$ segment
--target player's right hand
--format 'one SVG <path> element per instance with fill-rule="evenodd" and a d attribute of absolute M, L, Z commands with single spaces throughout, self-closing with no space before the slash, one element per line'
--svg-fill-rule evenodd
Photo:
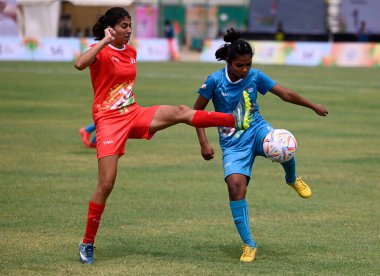
<path fill-rule="evenodd" d="M 109 27 L 107 27 L 104 31 L 106 41 L 109 43 L 113 42 L 115 39 L 116 32 L 113 28 Z"/>

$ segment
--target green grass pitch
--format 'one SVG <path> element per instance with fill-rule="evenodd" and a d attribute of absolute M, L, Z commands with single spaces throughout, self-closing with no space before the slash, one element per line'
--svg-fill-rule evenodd
<path fill-rule="evenodd" d="M 125 156 L 120 160 L 116 186 L 108 201 L 96 241 L 95 266 L 86 266 L 79 263 L 77 245 L 84 233 L 88 201 L 97 184 L 97 164 L 95 151 L 82 146 L 78 132 L 79 127 L 91 122 L 92 90 L 88 70 L 79 73 L 70 63 L 46 63 L 0 62 L 0 275 L 7 275 L 318 275 L 380 275 L 380 241 L 379 237 L 380 219 L 380 92 L 379 69 L 265 66 L 257 66 L 281 84 L 294 90 L 311 100 L 326 105 L 330 114 L 325 118 L 318 116 L 311 110 L 286 103 L 270 94 L 258 98 L 263 116 L 275 127 L 291 130 L 298 139 L 297 165 L 298 173 L 313 189 L 313 196 L 307 200 L 299 198 L 294 191 L 285 185 L 282 167 L 263 158 L 257 158 L 247 196 L 250 208 L 251 224 L 258 247 L 257 260 L 250 264 L 240 264 L 241 242 L 231 217 L 226 186 L 224 182 L 216 130 L 211 128 L 206 132 L 216 151 L 216 158 L 209 163 L 202 159 L 195 130 L 189 126 L 178 125 L 158 133 L 153 140 L 131 140 L 127 143 Z M 197 96 L 196 91 L 208 75 L 224 64 L 175 63 L 138 63 L 138 76 L 134 91 L 140 105 L 181 104 L 192 106 Z"/>

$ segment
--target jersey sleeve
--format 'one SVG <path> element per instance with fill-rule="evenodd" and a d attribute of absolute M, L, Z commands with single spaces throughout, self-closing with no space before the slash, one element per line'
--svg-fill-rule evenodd
<path fill-rule="evenodd" d="M 214 78 L 211 76 L 210 75 L 207 79 L 199 89 L 198 92 L 199 94 L 208 100 L 209 100 L 212 98 L 214 90 L 215 90 L 216 83 Z"/>
<path fill-rule="evenodd" d="M 276 82 L 273 80 L 263 72 L 259 71 L 258 74 L 258 82 L 257 91 L 262 94 L 264 95 L 271 89 L 275 86 Z"/>
<path fill-rule="evenodd" d="M 89 66 L 96 67 L 97 67 L 100 62 L 99 61 L 99 60 L 101 61 L 103 58 L 103 51 L 101 50 L 95 57 L 95 58 L 94 62 Z M 86 50 L 87 51 L 96 45 L 97 44 L 93 44 L 89 46 Z M 96 65 L 96 66 L 93 65 L 97 64 Z"/>

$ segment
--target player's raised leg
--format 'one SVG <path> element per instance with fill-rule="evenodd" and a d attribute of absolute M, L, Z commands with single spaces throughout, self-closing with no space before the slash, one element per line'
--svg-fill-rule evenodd
<path fill-rule="evenodd" d="M 251 119 L 251 115 L 252 105 L 249 96 L 248 92 L 244 90 L 238 104 L 234 110 L 233 109 L 233 114 L 236 121 L 236 129 L 240 130 L 249 128 Z"/>
<path fill-rule="evenodd" d="M 183 123 L 199 128 L 216 127 L 221 126 L 239 129 L 244 129 L 250 126 L 248 124 L 244 123 L 247 117 L 245 113 L 246 108 L 240 107 L 240 112 L 235 112 L 232 114 L 210 111 L 198 110 L 194 110 L 185 105 L 174 106 L 166 105 L 161 105 L 157 110 L 154 116 L 150 126 L 150 131 L 155 132 L 166 128 L 179 123 Z"/>

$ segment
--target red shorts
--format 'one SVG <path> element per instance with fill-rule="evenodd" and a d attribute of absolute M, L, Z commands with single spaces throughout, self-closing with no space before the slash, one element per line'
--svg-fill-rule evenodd
<path fill-rule="evenodd" d="M 146 107 L 146 108 L 138 106 L 136 103 L 128 107 L 128 111 L 124 113 L 118 113 L 114 111 L 107 113 L 94 114 L 94 120 L 96 127 L 97 159 L 108 156 L 119 155 L 120 158 L 125 152 L 125 144 L 129 138 L 136 139 L 141 139 L 143 138 L 149 140 L 156 134 L 149 132 L 150 125 L 153 119 L 155 113 L 159 106 Z"/>

